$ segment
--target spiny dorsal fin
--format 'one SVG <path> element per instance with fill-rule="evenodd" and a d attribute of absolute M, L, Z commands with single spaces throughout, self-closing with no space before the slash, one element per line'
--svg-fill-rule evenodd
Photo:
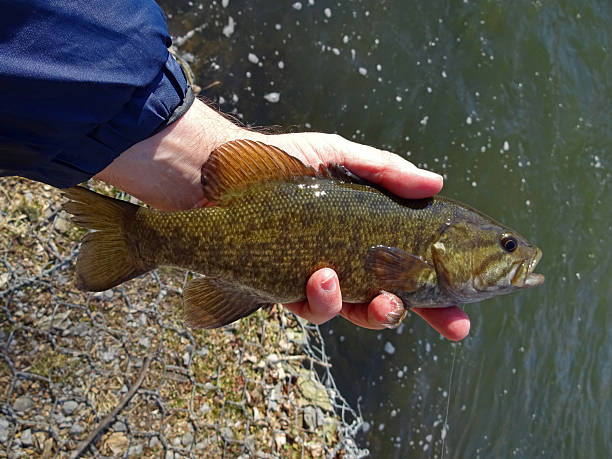
<path fill-rule="evenodd" d="M 223 197 L 229 195 L 243 187 L 268 181 L 281 181 L 303 176 L 317 176 L 317 172 L 314 168 L 305 165 L 300 161 L 278 148 L 261 142 L 248 140 L 235 140 L 222 145 L 212 152 L 208 160 L 202 168 L 201 179 L 206 198 L 213 203 L 219 203 Z"/>
<path fill-rule="evenodd" d="M 198 278 L 190 280 L 184 291 L 185 323 L 190 327 L 211 329 L 224 326 L 250 314 L 261 307 L 273 304 L 267 299 L 259 296 L 245 289 L 240 288 L 216 279 L 208 278 Z"/>

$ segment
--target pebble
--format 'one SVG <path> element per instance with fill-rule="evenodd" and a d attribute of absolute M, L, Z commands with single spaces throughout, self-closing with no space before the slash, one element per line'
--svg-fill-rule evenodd
<path fill-rule="evenodd" d="M 32 436 L 31 429 L 26 429 L 28 430 L 23 431 L 22 435 L 19 437 L 22 445 L 25 446 L 29 446 L 33 444 L 33 440 Z"/>
<path fill-rule="evenodd" d="M 158 438 L 156 437 L 151 437 L 151 439 L 149 441 L 149 448 L 153 449 L 154 448 L 160 443 Z"/>
<path fill-rule="evenodd" d="M 105 350 L 101 352 L 101 357 L 103 361 L 107 363 L 112 361 L 114 360 L 116 351 L 112 349 L 108 349 L 110 350 Z"/>
<path fill-rule="evenodd" d="M 317 414 L 313 406 L 306 406 L 304 409 L 303 416 L 304 424 L 307 430 L 314 430 L 316 427 L 316 422 Z"/>
<path fill-rule="evenodd" d="M 232 430 L 228 427 L 223 427 L 220 432 L 222 437 L 226 442 L 230 442 L 234 440 L 234 434 Z"/>
<path fill-rule="evenodd" d="M 124 422 L 118 421 L 113 424 L 113 430 L 116 432 L 123 432 L 127 431 L 127 427 Z"/>
<path fill-rule="evenodd" d="M 89 331 L 90 328 L 88 324 L 84 322 L 81 322 L 76 325 L 70 329 L 70 334 L 82 337 L 86 335 Z"/>
<path fill-rule="evenodd" d="M 73 435 L 78 435 L 84 432 L 84 427 L 77 423 L 76 423 L 72 425 L 70 429 L 70 433 Z"/>
<path fill-rule="evenodd" d="M 3 417 L 1 418 L 0 419 L 0 442 L 1 444 L 5 444 L 7 442 L 8 438 L 9 430 L 8 431 L 9 424 L 8 420 Z"/>
<path fill-rule="evenodd" d="M 188 447 L 193 443 L 194 438 L 192 433 L 190 432 L 188 432 L 183 435 L 181 440 L 183 445 L 183 446 Z"/>
<path fill-rule="evenodd" d="M 13 408 L 15 411 L 22 412 L 26 412 L 33 408 L 33 402 L 31 398 L 26 396 L 22 396 L 17 398 L 13 404 Z"/>
<path fill-rule="evenodd" d="M 131 446 L 128 450 L 128 456 L 138 456 L 142 455 L 143 450 L 143 446 L 139 444 L 137 445 Z"/>
<path fill-rule="evenodd" d="M 203 403 L 199 410 L 202 415 L 206 415 L 211 409 L 210 404 L 206 402 L 204 403 Z"/>
<path fill-rule="evenodd" d="M 63 412 L 67 415 L 71 415 L 77 408 L 78 407 L 78 403 L 73 400 L 69 400 L 71 401 L 66 401 L 62 406 L 62 408 Z"/>

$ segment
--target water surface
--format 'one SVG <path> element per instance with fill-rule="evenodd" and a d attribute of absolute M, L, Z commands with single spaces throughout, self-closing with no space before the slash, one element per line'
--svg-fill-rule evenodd
<path fill-rule="evenodd" d="M 612 221 L 610 170 L 612 135 L 612 62 L 610 58 L 612 5 L 608 0 L 484 2 L 346 1 L 255 1 L 189 2 L 169 0 L 159 2 L 168 13 L 170 30 L 194 69 L 204 95 L 246 123 L 258 126 L 279 125 L 285 129 L 335 132 L 352 139 L 392 150 L 416 163 L 445 175 L 445 194 L 472 205 L 521 232 L 545 252 L 538 270 L 548 278 L 539 288 L 465 307 L 473 322 L 470 336 L 458 345 L 443 339 L 412 314 L 399 330 L 379 332 L 360 329 L 338 318 L 324 327 L 338 385 L 354 407 L 358 405 L 366 421 L 360 443 L 378 457 L 607 457 L 612 450 L 611 419 L 612 341 L 608 301 L 612 294 L 610 237 Z"/>

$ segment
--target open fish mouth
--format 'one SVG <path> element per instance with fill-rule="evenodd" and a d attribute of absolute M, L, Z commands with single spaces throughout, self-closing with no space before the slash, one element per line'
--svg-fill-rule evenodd
<path fill-rule="evenodd" d="M 524 266 L 524 262 L 515 274 L 511 282 L 513 286 L 526 288 L 533 287 L 540 285 L 544 282 L 545 276 L 541 274 L 533 272 L 542 257 L 542 253 L 540 249 L 536 247 L 536 253 L 530 261 L 525 270 Z"/>

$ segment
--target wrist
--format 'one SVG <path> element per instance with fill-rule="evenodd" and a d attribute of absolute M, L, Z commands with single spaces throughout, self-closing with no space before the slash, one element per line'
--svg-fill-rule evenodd
<path fill-rule="evenodd" d="M 185 209 L 203 206 L 205 202 L 200 180 L 200 170 L 213 150 L 227 141 L 242 138 L 260 139 L 266 137 L 258 133 L 249 131 L 236 125 L 200 100 L 196 99 L 186 113 L 175 122 L 155 135 L 136 144 L 125 151 L 94 177 L 117 187 L 156 208 L 167 210 Z"/>

